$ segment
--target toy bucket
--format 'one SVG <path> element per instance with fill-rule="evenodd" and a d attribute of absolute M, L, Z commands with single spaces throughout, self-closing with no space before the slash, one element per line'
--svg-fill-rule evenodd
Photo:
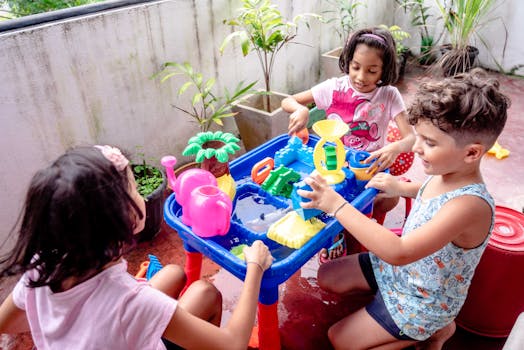
<path fill-rule="evenodd" d="M 523 276 L 524 260 L 524 214 L 508 208 L 497 206 L 496 211 L 495 224 L 491 238 L 477 268 L 464 305 L 456 319 L 456 323 L 461 327 L 473 333 L 489 337 L 507 337 L 511 330 L 519 314 L 524 311 L 524 280 Z"/>

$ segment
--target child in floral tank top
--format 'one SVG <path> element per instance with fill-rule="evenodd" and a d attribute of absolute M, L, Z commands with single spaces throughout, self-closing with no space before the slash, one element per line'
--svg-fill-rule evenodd
<path fill-rule="evenodd" d="M 464 303 L 476 267 L 488 242 L 494 223 L 494 203 L 485 186 L 480 169 L 481 160 L 497 139 L 505 124 L 510 100 L 499 91 L 499 83 L 494 79 L 488 79 L 482 69 L 435 82 L 422 83 L 409 110 L 409 122 L 415 127 L 416 139 L 413 150 L 420 158 L 426 174 L 431 175 L 423 184 L 400 182 L 388 173 L 378 173 L 366 185 L 380 190 L 379 197 L 400 196 L 416 198 L 400 237 L 363 215 L 349 204 L 318 174 L 311 175 L 306 181 L 313 191 L 299 191 L 300 195 L 311 200 L 300 205 L 305 208 L 316 208 L 335 215 L 345 229 L 369 249 L 369 253 L 355 254 L 330 261 L 320 266 L 317 277 L 319 286 L 327 291 L 343 295 L 356 291 L 373 293 L 376 297 L 367 305 L 329 327 L 328 336 L 335 349 L 354 348 L 358 349 L 383 348 L 399 349 L 421 342 L 420 347 L 427 349 L 441 349 L 444 343 L 455 331 L 455 319 Z"/>

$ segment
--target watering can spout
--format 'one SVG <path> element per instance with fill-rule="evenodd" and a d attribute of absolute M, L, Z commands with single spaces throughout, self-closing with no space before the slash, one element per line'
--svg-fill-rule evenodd
<path fill-rule="evenodd" d="M 167 155 L 161 158 L 161 164 L 165 167 L 168 180 L 168 185 L 171 190 L 173 190 L 176 179 L 176 177 L 174 171 L 174 166 L 176 165 L 177 161 L 176 157 L 169 155 Z"/>

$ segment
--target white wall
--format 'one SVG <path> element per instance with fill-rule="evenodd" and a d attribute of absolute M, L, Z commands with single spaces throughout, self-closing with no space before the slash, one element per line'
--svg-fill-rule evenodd
<path fill-rule="evenodd" d="M 68 147 L 76 144 L 111 143 L 134 153 L 136 146 L 143 146 L 148 157 L 157 159 L 166 154 L 174 154 L 183 162 L 188 162 L 180 155 L 189 136 L 198 130 L 185 116 L 171 107 L 171 103 L 178 103 L 175 93 L 181 81 L 174 79 L 165 85 L 148 78 L 166 61 L 189 61 L 206 75 L 217 77 L 218 85 L 233 88 L 239 80 L 262 82 L 260 70 L 254 54 L 243 59 L 237 46 L 229 47 L 222 57 L 218 52 L 218 46 L 231 29 L 221 23 L 239 4 L 238 0 L 191 1 L 187 0 L 165 0 L 32 27 L 0 34 L 0 65 L 2 69 L 0 89 L 0 154 L 2 162 L 0 169 L 0 242 L 4 240 L 17 218 L 27 186 L 33 173 L 48 164 Z M 318 82 L 320 53 L 336 46 L 338 38 L 329 27 L 315 22 L 310 29 L 302 28 L 296 41 L 305 45 L 290 45 L 277 59 L 273 83 L 273 90 L 292 93 L 306 89 Z M 516 0 L 507 0 L 499 10 L 505 21 L 510 35 L 504 64 L 507 68 L 524 61 L 521 45 L 523 32 L 519 19 L 523 18 L 524 4 Z M 394 1 L 370 0 L 366 8 L 361 10 L 362 25 L 407 23 L 402 27 L 408 30 L 409 19 L 394 9 Z M 287 18 L 306 12 L 321 13 L 327 3 L 321 0 L 283 0 L 277 2 Z M 499 32 L 487 30 L 489 41 L 495 46 L 501 43 Z M 225 130 L 235 131 L 236 127 L 231 120 Z"/>
<path fill-rule="evenodd" d="M 231 89 L 241 80 L 263 82 L 254 53 L 245 58 L 239 54 L 238 45 L 231 45 L 221 57 L 217 50 L 223 38 L 232 30 L 221 21 L 229 17 L 240 2 L 229 0 L 199 1 L 170 0 L 148 3 L 0 34 L 0 65 L 2 69 L 2 82 L 0 86 L 0 151 L 2 162 L 0 169 L 0 228 L 0 242 L 4 239 L 15 222 L 22 205 L 24 195 L 32 174 L 38 169 L 45 166 L 70 146 L 78 144 L 115 144 L 134 153 L 136 146 L 143 146 L 147 156 L 157 159 L 166 154 L 176 154 L 181 163 L 191 160 L 180 155 L 190 136 L 198 130 L 185 115 L 172 108 L 171 104 L 178 103 L 188 107 L 188 98 L 179 102 L 175 96 L 181 80 L 176 79 L 164 84 L 148 78 L 166 61 L 188 61 L 208 77 L 217 76 L 217 87 L 227 86 Z M 316 83 L 319 75 L 318 64 L 321 49 L 319 42 L 329 47 L 329 40 L 321 39 L 320 23 L 312 23 L 312 29 L 302 28 L 296 40 L 306 45 L 292 45 L 280 54 L 274 74 L 273 89 L 281 91 L 297 92 Z M 317 12 L 320 1 L 280 1 L 280 8 L 287 18 L 303 12 Z M 236 126 L 232 119 L 225 130 L 236 131 Z"/>

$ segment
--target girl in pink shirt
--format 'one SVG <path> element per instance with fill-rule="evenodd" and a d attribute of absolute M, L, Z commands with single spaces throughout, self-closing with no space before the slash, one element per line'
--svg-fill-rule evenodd
<path fill-rule="evenodd" d="M 108 146 L 76 147 L 58 158 L 52 165 L 36 173 L 29 187 L 17 242 L 12 252 L 0 261 L 3 268 L 1 275 L 23 274 L 13 291 L 0 306 L 0 333 L 16 333 L 30 331 L 37 349 L 163 349 L 180 346 L 184 348 L 246 349 L 254 321 L 262 274 L 273 262 L 267 247 L 259 240 L 243 251 L 248 265 L 244 287 L 236 309 L 227 325 L 220 329 L 222 301 L 220 292 L 210 283 L 199 281 L 194 283 L 179 297 L 185 283 L 183 268 L 168 264 L 148 282 L 139 282 L 127 273 L 127 264 L 122 256 L 133 240 L 133 234 L 143 230 L 145 219 L 145 203 L 138 193 L 129 162 L 118 149 Z"/>
<path fill-rule="evenodd" d="M 348 124 L 350 130 L 342 139 L 345 145 L 358 150 L 370 152 L 370 156 L 364 162 L 369 163 L 375 160 L 369 171 L 381 171 L 391 166 L 400 153 L 410 152 L 415 140 L 413 129 L 408 122 L 404 104 L 401 96 L 396 87 L 390 85 L 397 80 L 396 50 L 394 41 L 389 31 L 381 28 L 361 29 L 350 36 L 341 54 L 339 62 L 340 69 L 347 75 L 341 77 L 329 79 L 307 90 L 288 97 L 282 101 L 282 108 L 290 113 L 289 134 L 295 134 L 307 126 L 309 118 L 309 110 L 306 105 L 314 102 L 317 108 L 325 110 L 328 119 L 339 119 Z M 398 203 L 398 198 L 375 200 L 373 217 L 381 218 Z M 401 135 L 401 140 L 385 145 L 388 125 L 392 120 L 396 123 Z M 333 250 L 333 254 L 325 252 L 321 252 L 321 261 L 341 255 L 341 250 Z"/>

